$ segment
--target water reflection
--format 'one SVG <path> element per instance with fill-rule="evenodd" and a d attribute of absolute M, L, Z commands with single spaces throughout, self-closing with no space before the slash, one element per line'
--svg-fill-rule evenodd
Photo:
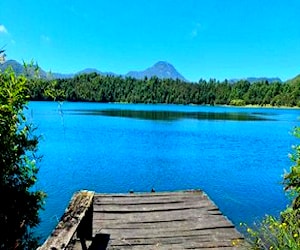
<path fill-rule="evenodd" d="M 223 112 L 190 112 L 172 111 L 150 110 L 141 110 L 119 109 L 91 110 L 79 109 L 74 110 L 66 110 L 65 112 L 70 114 L 77 115 L 90 115 L 95 116 L 95 115 L 115 117 L 121 117 L 139 119 L 148 120 L 167 121 L 171 121 L 183 119 L 213 120 L 222 120 L 245 121 L 257 121 L 272 120 L 265 117 L 260 114 L 249 113 Z"/>

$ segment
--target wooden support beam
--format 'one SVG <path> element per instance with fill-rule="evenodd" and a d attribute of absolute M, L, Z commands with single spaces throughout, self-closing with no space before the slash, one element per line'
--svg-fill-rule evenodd
<path fill-rule="evenodd" d="M 86 248 L 85 241 L 87 239 L 92 239 L 93 208 L 93 204 L 94 192 L 88 191 L 83 190 L 75 193 L 72 198 L 68 206 L 55 229 L 42 246 L 37 249 L 40 250 L 48 250 L 50 249 L 55 250 L 62 249 L 66 249 L 71 240 L 77 231 L 77 235 L 81 240 L 83 249 Z"/>

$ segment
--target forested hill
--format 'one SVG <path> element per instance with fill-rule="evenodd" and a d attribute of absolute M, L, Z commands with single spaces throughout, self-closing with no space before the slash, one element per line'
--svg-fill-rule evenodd
<path fill-rule="evenodd" d="M 199 104 L 220 105 L 261 105 L 284 106 L 296 106 L 300 107 L 300 76 L 284 83 L 263 81 L 252 83 L 246 80 L 241 80 L 233 83 L 226 80 L 222 82 L 212 79 L 208 81 L 201 80 L 197 83 L 191 83 L 179 80 L 165 79 L 160 79 L 156 76 L 149 78 L 138 79 L 130 77 L 112 76 L 105 76 L 94 73 L 83 74 L 67 79 L 57 79 L 52 81 L 43 79 L 33 79 L 29 81 L 30 96 L 32 100 L 59 100 L 78 101 L 101 102 L 149 103 Z"/>

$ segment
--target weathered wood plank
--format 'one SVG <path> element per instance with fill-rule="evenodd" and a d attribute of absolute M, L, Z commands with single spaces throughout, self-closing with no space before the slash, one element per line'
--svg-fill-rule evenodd
<path fill-rule="evenodd" d="M 70 241 L 74 235 L 76 231 L 78 231 L 80 224 L 85 217 L 87 212 L 88 212 L 90 207 L 92 207 L 94 192 L 88 191 L 81 191 L 74 194 L 67 208 L 60 221 L 52 233 L 41 247 L 37 248 L 40 250 L 59 249 L 66 249 Z M 86 228 L 82 231 L 87 230 L 87 231 L 92 230 L 92 228 Z M 93 225 L 90 222 L 90 227 Z M 90 219 L 92 220 L 92 216 Z"/>
<path fill-rule="evenodd" d="M 214 244 L 213 247 L 210 242 L 205 241 L 201 242 L 195 242 L 195 238 L 189 238 L 184 244 L 181 242 L 174 241 L 164 242 L 159 242 L 155 241 L 147 242 L 139 243 L 141 242 L 134 242 L 128 241 L 124 239 L 119 241 L 115 241 L 113 245 L 109 245 L 107 249 L 114 250 L 126 249 L 135 250 L 153 250 L 157 249 L 162 250 L 175 250 L 190 249 L 213 250 L 222 250 L 220 249 L 227 250 L 239 249 L 237 248 L 232 247 L 231 243 L 226 241 L 224 242 L 218 242 L 218 245 Z M 82 250 L 81 246 L 79 241 L 74 245 L 73 250 Z M 101 248 L 99 249 L 103 249 L 105 248 Z"/>
<path fill-rule="evenodd" d="M 176 201 L 174 202 L 187 201 L 198 200 L 202 198 L 205 200 L 207 196 L 206 194 L 201 191 L 185 191 L 185 192 L 178 193 L 180 192 L 174 192 L 173 196 L 169 196 L 170 192 L 148 193 L 123 194 L 95 194 L 95 197 L 94 204 L 97 204 L 99 202 L 106 202 L 118 200 L 118 202 L 128 202 L 133 201 L 139 203 L 145 202 L 147 203 L 153 201 Z"/>
<path fill-rule="evenodd" d="M 118 201 L 120 205 L 129 206 L 137 206 L 135 205 L 142 206 L 152 206 L 171 205 L 177 205 L 189 203 L 189 204 L 198 203 L 199 200 L 195 199 L 183 199 L 179 200 L 169 199 L 151 199 L 151 197 L 148 198 L 150 199 L 143 199 L 135 201 L 135 199 L 125 200 L 122 199 Z M 99 199 L 97 202 L 94 202 L 94 206 L 108 206 L 113 205 L 115 204 L 115 200 L 109 200 L 101 201 L 100 203 Z M 213 206 L 210 202 L 203 199 L 203 204 L 201 204 L 203 207 L 208 206 Z"/>
<path fill-rule="evenodd" d="M 230 249 L 235 249 L 232 243 L 232 241 L 229 237 L 229 235 L 224 235 L 228 238 L 216 237 L 213 233 L 206 235 L 202 235 L 174 237 L 173 235 L 169 237 L 135 238 L 114 238 L 110 240 L 110 249 L 114 249 L 114 247 L 119 247 L 119 249 L 124 249 L 126 245 L 131 247 L 138 246 L 150 246 L 154 247 L 155 246 L 159 246 L 158 250 L 159 249 L 164 249 L 164 247 L 168 247 L 168 249 L 173 249 L 173 246 L 181 246 L 181 249 L 187 249 L 191 248 L 194 249 L 209 248 L 207 247 L 213 248 L 230 247 Z"/>
<path fill-rule="evenodd" d="M 211 242 L 213 241 L 207 237 L 212 235 L 208 235 L 202 234 L 204 235 L 191 235 L 179 237 L 161 237 L 153 238 L 155 237 L 149 238 L 151 237 L 145 238 L 111 238 L 111 242 L 113 242 L 113 245 L 125 245 L 129 243 L 132 245 L 136 244 L 136 245 L 140 244 L 149 245 L 154 245 L 158 243 L 163 244 L 180 244 L 189 242 L 196 243 Z M 228 242 L 232 242 L 225 238 L 224 242 Z M 219 243 L 213 243 L 216 245 Z"/>
<path fill-rule="evenodd" d="M 115 202 L 116 199 L 118 202 L 126 204 L 127 203 L 138 204 L 155 202 L 159 202 L 163 203 L 172 202 L 193 201 L 194 200 L 198 201 L 202 196 L 203 200 L 206 200 L 206 195 L 202 192 L 183 192 L 179 194 L 175 194 L 171 196 L 167 193 L 161 193 L 163 194 L 158 193 L 136 194 L 125 194 L 121 195 L 115 194 L 108 195 L 110 194 L 96 194 L 95 197 L 94 204 L 96 205 L 100 202 L 102 203 L 100 204 L 106 203 Z M 188 197 L 186 194 L 188 193 Z"/>
<path fill-rule="evenodd" d="M 191 239 L 187 239 L 187 241 L 183 242 L 172 242 L 174 241 L 165 242 L 155 241 L 146 243 L 142 242 L 135 242 L 126 240 L 114 241 L 112 245 L 111 243 L 108 248 L 109 249 L 126 249 L 127 247 L 131 249 L 200 249 L 204 248 L 215 249 L 220 249 L 227 248 L 234 249 L 234 248 L 231 241 L 222 241 L 220 240 L 216 243 L 209 241 L 198 242 L 194 240 L 196 239 L 194 238 Z"/>
<path fill-rule="evenodd" d="M 113 213 L 95 212 L 94 210 L 94 221 L 99 220 L 97 219 L 110 220 L 126 220 L 130 222 L 131 221 L 142 221 L 144 220 L 145 222 L 150 221 L 157 221 L 164 220 L 162 221 L 175 220 L 190 219 L 192 220 L 196 218 L 209 217 L 217 219 L 220 219 L 217 217 L 223 217 L 223 216 L 220 211 L 202 211 L 198 209 L 190 209 L 183 212 L 182 210 L 172 211 L 173 212 L 165 211 L 160 211 L 144 213 L 140 213 L 137 217 L 135 213 Z"/>
<path fill-rule="evenodd" d="M 142 206 L 138 205 L 134 206 L 135 205 L 129 205 L 131 206 L 125 205 L 121 206 L 116 204 L 117 205 L 105 206 L 100 206 L 94 207 L 94 211 L 97 212 L 102 212 L 109 213 L 107 212 L 114 213 L 120 213 L 124 212 L 131 213 L 142 213 L 153 212 L 158 211 L 156 212 L 165 211 L 172 211 L 195 209 L 202 209 L 206 208 L 210 209 L 214 209 L 213 207 L 209 206 L 203 206 L 200 204 L 191 203 L 193 204 L 163 204 L 160 206 Z"/>
<path fill-rule="evenodd" d="M 116 238 L 123 238 L 127 239 L 128 238 L 132 239 L 137 238 L 145 239 L 150 238 L 155 238 L 157 239 L 162 237 L 163 238 L 191 236 L 195 236 L 208 235 L 212 237 L 220 239 L 225 237 L 240 238 L 241 236 L 238 237 L 239 234 L 235 232 L 231 232 L 235 229 L 232 227 L 226 227 L 222 226 L 218 227 L 214 225 L 205 227 L 204 226 L 197 228 L 186 229 L 180 230 L 179 228 L 166 230 L 161 230 L 157 228 L 149 230 L 145 229 L 132 230 L 130 229 L 102 229 L 99 233 L 109 234 L 111 235 L 111 239 Z"/>
<path fill-rule="evenodd" d="M 123 198 L 127 198 L 138 197 L 139 199 L 145 197 L 150 197 L 148 196 L 155 197 L 170 197 L 170 193 L 172 193 L 171 197 L 186 197 L 186 194 L 200 196 L 208 196 L 201 190 L 182 190 L 184 191 L 174 192 L 152 192 L 146 193 L 146 192 L 126 193 L 99 193 L 95 194 L 95 197 L 105 197 L 109 198 L 110 197 Z"/>
<path fill-rule="evenodd" d="M 204 218 L 200 220 L 182 220 L 180 221 L 176 220 L 164 222 L 160 221 L 153 222 L 149 223 L 143 221 L 137 222 L 126 222 L 125 220 L 121 221 L 117 221 L 113 222 L 109 221 L 100 221 L 94 222 L 93 226 L 96 228 L 100 228 L 105 226 L 106 229 L 152 229 L 150 230 L 156 229 L 158 226 L 160 230 L 162 229 L 177 228 L 181 230 L 192 230 L 201 229 L 206 227 L 206 225 L 209 225 L 213 227 L 233 227 L 233 225 L 227 221 L 223 220 L 222 221 L 218 221 L 216 220 L 212 221 L 211 218 Z"/>

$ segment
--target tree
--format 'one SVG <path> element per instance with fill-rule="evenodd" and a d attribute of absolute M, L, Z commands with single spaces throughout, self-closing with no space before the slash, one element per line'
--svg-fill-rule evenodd
<path fill-rule="evenodd" d="M 2 200 L 0 208 L 0 249 L 34 249 L 37 245 L 37 238 L 32 234 L 32 230 L 39 222 L 38 212 L 43 206 L 45 195 L 42 191 L 34 191 L 33 187 L 37 179 L 38 169 L 36 165 L 36 154 L 38 142 L 38 137 L 33 134 L 33 126 L 27 122 L 24 113 L 29 95 L 28 97 L 27 79 L 23 76 L 16 76 L 11 68 L 5 71 L 0 73 L 0 196 Z"/>

